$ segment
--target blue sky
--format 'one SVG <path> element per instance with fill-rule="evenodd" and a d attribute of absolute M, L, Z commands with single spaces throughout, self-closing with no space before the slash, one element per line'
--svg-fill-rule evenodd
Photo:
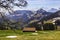
<path fill-rule="evenodd" d="M 37 10 L 41 8 L 45 9 L 46 10 L 53 8 L 60 8 L 60 0 L 25 0 L 29 3 L 28 4 L 26 7 L 20 8 L 21 9 L 24 10 L 22 9 L 27 10 Z M 16 9 L 19 9 L 19 8 L 16 7 Z"/>

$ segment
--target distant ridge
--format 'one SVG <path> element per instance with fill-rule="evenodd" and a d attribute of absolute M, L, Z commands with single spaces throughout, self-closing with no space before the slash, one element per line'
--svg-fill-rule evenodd
<path fill-rule="evenodd" d="M 49 10 L 48 11 L 48 12 L 52 12 L 53 13 L 58 11 L 58 9 L 52 8 Z"/>

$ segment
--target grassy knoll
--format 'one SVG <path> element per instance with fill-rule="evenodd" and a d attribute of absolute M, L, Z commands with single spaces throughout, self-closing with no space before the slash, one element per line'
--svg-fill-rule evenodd
<path fill-rule="evenodd" d="M 15 32 L 11 30 L 0 30 L 0 40 L 60 40 L 60 31 L 39 31 L 35 33 L 39 33 L 37 35 L 33 34 L 35 35 L 31 34 L 35 32 L 32 32 L 23 32 L 19 30 L 16 30 Z M 11 35 L 19 36 L 16 38 L 6 38 L 6 36 L 10 36 L 9 35 L 13 36 Z"/>

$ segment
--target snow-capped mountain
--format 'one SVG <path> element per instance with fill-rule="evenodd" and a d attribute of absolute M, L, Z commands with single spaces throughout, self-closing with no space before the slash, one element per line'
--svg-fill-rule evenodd
<path fill-rule="evenodd" d="M 11 14 L 13 15 L 8 15 L 7 19 L 8 17 L 8 19 L 14 21 L 12 20 L 16 21 L 19 21 L 28 22 L 28 20 L 32 17 L 30 16 L 34 13 L 32 11 L 28 10 L 18 10 L 16 11 L 15 11 Z"/>
<path fill-rule="evenodd" d="M 52 12 L 53 13 L 58 11 L 58 9 L 52 8 L 49 10 L 48 11 L 48 12 Z"/>
<path fill-rule="evenodd" d="M 38 15 L 39 14 L 45 15 L 49 15 L 53 12 L 49 12 L 43 9 L 41 9 L 37 10 Z"/>
<path fill-rule="evenodd" d="M 39 14 L 46 12 L 45 10 L 41 8 L 42 9 L 37 10 L 37 13 L 41 13 Z"/>
<path fill-rule="evenodd" d="M 32 11 L 28 10 L 18 10 L 13 13 L 14 14 L 23 14 L 21 15 L 26 14 L 29 19 L 30 17 L 33 13 Z"/>

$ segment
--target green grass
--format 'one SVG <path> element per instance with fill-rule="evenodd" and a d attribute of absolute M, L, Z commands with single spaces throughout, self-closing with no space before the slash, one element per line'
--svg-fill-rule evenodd
<path fill-rule="evenodd" d="M 23 32 L 20 30 L 16 30 L 15 32 L 11 30 L 0 30 L 0 40 L 60 40 L 60 31 L 41 31 L 35 32 L 38 33 L 38 35 L 34 35 L 31 33 L 35 33 L 34 32 Z M 19 37 L 16 38 L 7 38 L 5 37 L 10 35 L 13 36 L 14 35 Z"/>

